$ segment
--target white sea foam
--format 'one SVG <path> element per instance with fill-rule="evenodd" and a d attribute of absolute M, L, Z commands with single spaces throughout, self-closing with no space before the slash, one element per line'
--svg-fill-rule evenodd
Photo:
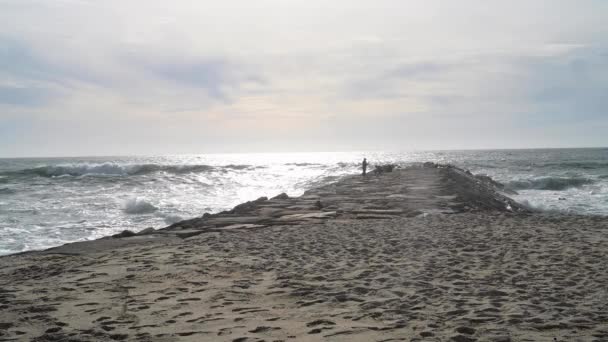
<path fill-rule="evenodd" d="M 178 215 L 168 215 L 164 217 L 164 222 L 169 225 L 182 221 L 184 218 Z"/>
<path fill-rule="evenodd" d="M 531 179 L 520 179 L 512 181 L 506 184 L 508 188 L 516 190 L 534 189 L 535 190 L 565 190 L 570 188 L 581 187 L 589 184 L 593 184 L 595 180 L 585 177 L 536 177 Z"/>
<path fill-rule="evenodd" d="M 46 177 L 84 176 L 88 175 L 105 176 L 124 176 L 149 174 L 157 172 L 163 172 L 179 174 L 186 173 L 193 173 L 210 171 L 215 168 L 209 165 L 199 164 L 192 165 L 188 164 L 164 165 L 166 164 L 125 164 L 119 163 L 108 162 L 104 163 L 75 163 L 51 165 L 44 165 L 12 172 L 13 175 L 20 175 L 24 176 L 31 175 Z M 228 165 L 224 166 L 219 166 L 220 169 L 239 170 L 251 169 L 250 165 Z"/>
<path fill-rule="evenodd" d="M 38 174 L 51 177 L 64 176 L 78 176 L 91 174 L 96 175 L 124 175 L 128 173 L 125 167 L 121 165 L 113 163 L 104 163 L 102 164 L 80 164 L 49 166 L 44 166 L 36 169 Z"/>
<path fill-rule="evenodd" d="M 125 213 L 132 214 L 143 214 L 155 212 L 159 209 L 144 198 L 136 197 L 135 198 L 131 198 L 125 201 L 123 209 Z"/>
<path fill-rule="evenodd" d="M 584 150 L 474 151 L 395 153 L 344 153 L 213 155 L 44 159 L 0 160 L 0 254 L 12 253 L 34 248 L 43 248 L 115 234 L 125 229 L 138 231 L 146 227 L 162 228 L 176 221 L 229 209 L 237 204 L 263 196 L 269 197 L 284 192 L 291 196 L 298 196 L 311 187 L 321 186 L 346 174 L 360 173 L 360 162 L 365 156 L 372 164 L 393 163 L 404 165 L 429 161 L 452 164 L 471 170 L 474 174 L 484 173 L 498 181 L 515 187 L 519 193 L 515 198 L 542 210 L 608 215 L 608 150 L 590 149 Z"/>

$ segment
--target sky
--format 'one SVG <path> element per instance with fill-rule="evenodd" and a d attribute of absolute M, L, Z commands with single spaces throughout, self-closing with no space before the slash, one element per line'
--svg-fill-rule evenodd
<path fill-rule="evenodd" d="M 608 146 L 608 0 L 450 0 L 227 0 L 219 1 L 197 0 L 0 0 L 0 157 L 322 151 L 468 149 Z"/>

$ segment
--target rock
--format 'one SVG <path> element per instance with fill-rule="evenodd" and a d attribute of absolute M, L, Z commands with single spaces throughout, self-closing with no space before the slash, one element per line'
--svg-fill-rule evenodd
<path fill-rule="evenodd" d="M 336 216 L 337 212 L 333 211 L 329 212 L 318 212 L 314 213 L 294 214 L 282 216 L 277 220 L 281 221 L 301 220 L 312 219 L 324 219 Z"/>
<path fill-rule="evenodd" d="M 223 230 L 246 229 L 249 229 L 262 228 L 266 227 L 266 225 L 248 224 L 235 224 L 233 225 L 227 226 L 220 228 Z"/>
<path fill-rule="evenodd" d="M 268 207 L 262 207 L 258 212 L 260 216 L 265 217 L 276 217 L 281 216 L 284 211 L 283 209 Z"/>
<path fill-rule="evenodd" d="M 267 219 L 263 217 L 253 216 L 226 216 L 224 217 L 216 217 L 208 220 L 205 224 L 212 226 L 221 227 L 228 226 L 236 224 L 257 224 L 262 222 Z"/>
<path fill-rule="evenodd" d="M 184 239 L 202 234 L 205 231 L 201 230 L 182 230 L 180 231 L 175 231 L 171 233 L 173 233 L 178 237 Z"/>
<path fill-rule="evenodd" d="M 268 200 L 268 198 L 266 197 L 261 197 L 253 201 L 250 201 L 240 204 L 236 206 L 231 210 L 223 213 L 230 214 L 242 214 L 250 212 L 256 208 L 258 204 L 259 204 Z"/>
<path fill-rule="evenodd" d="M 323 209 L 323 206 L 320 200 L 317 200 L 315 203 L 315 208 L 319 210 Z"/>
<path fill-rule="evenodd" d="M 380 215 L 400 215 L 404 212 L 403 211 L 402 209 L 360 209 L 356 210 L 352 210 L 351 212 L 357 214 L 361 214 Z"/>
<path fill-rule="evenodd" d="M 153 234 L 156 230 L 154 228 L 150 227 L 147 228 L 139 232 L 138 235 L 142 235 Z"/>
<path fill-rule="evenodd" d="M 357 214 L 356 217 L 356 219 L 394 219 L 399 217 L 400 216 L 393 215 L 373 214 Z"/>
<path fill-rule="evenodd" d="M 397 166 L 398 165 L 392 164 L 386 164 L 384 165 L 378 165 L 373 171 L 374 174 L 389 173 L 393 171 Z"/>
<path fill-rule="evenodd" d="M 194 219 L 190 219 L 181 221 L 174 223 L 167 227 L 165 228 L 168 229 L 179 229 L 191 227 L 201 225 L 200 222 L 202 222 L 205 220 L 202 218 L 192 218 Z"/>
<path fill-rule="evenodd" d="M 122 238 L 129 237 L 137 235 L 137 234 L 129 230 L 124 230 L 120 233 L 112 235 L 113 238 Z"/>
<path fill-rule="evenodd" d="M 271 198 L 271 200 L 284 200 L 289 199 L 289 197 L 286 193 L 282 193 L 276 196 Z"/>

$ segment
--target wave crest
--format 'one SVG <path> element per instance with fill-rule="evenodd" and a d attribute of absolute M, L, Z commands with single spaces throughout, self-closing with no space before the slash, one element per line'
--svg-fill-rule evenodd
<path fill-rule="evenodd" d="M 111 163 L 95 164 L 83 163 L 80 164 L 50 165 L 10 172 L 11 176 L 36 176 L 45 177 L 78 176 L 92 175 L 103 176 L 119 176 L 142 175 L 159 172 L 164 172 L 176 174 L 193 173 L 212 171 L 215 167 L 208 165 L 172 165 L 150 164 L 123 164 Z"/>
<path fill-rule="evenodd" d="M 580 177 L 540 177 L 542 178 L 529 179 L 512 181 L 506 184 L 506 188 L 514 190 L 555 190 L 557 191 L 564 190 L 575 187 L 579 187 L 594 183 L 592 179 Z"/>
<path fill-rule="evenodd" d="M 153 205 L 145 199 L 138 197 L 132 198 L 125 201 L 123 209 L 125 213 L 130 214 L 142 214 L 155 212 L 158 208 Z"/>

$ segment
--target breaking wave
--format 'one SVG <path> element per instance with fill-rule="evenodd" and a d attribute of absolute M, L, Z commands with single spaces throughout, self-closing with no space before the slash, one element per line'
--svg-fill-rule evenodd
<path fill-rule="evenodd" d="M 14 176 L 36 176 L 45 177 L 78 176 L 92 175 L 103 176 L 118 176 L 141 175 L 162 172 L 175 174 L 196 173 L 225 169 L 232 170 L 237 170 L 252 169 L 251 165 L 231 165 L 214 167 L 209 165 L 171 165 L 149 164 L 130 164 L 130 165 L 111 163 L 105 163 L 101 164 L 77 164 L 44 166 L 16 171 L 6 172 L 5 175 Z"/>
<path fill-rule="evenodd" d="M 125 213 L 130 214 L 142 214 L 154 212 L 159 209 L 144 199 L 138 197 L 136 198 L 132 198 L 125 201 L 123 209 Z"/>
<path fill-rule="evenodd" d="M 511 181 L 506 184 L 506 188 L 514 190 L 553 190 L 558 191 L 571 188 L 575 188 L 594 183 L 592 179 L 580 177 L 542 177 L 540 178 Z"/>
<path fill-rule="evenodd" d="M 221 167 L 224 169 L 239 170 L 244 170 L 248 169 L 257 168 L 250 165 L 235 165 L 232 164 Z"/>
<path fill-rule="evenodd" d="M 323 166 L 323 164 L 317 163 L 311 163 L 303 162 L 301 163 L 287 163 L 284 165 L 289 166 L 298 166 L 302 167 L 307 166 Z"/>

